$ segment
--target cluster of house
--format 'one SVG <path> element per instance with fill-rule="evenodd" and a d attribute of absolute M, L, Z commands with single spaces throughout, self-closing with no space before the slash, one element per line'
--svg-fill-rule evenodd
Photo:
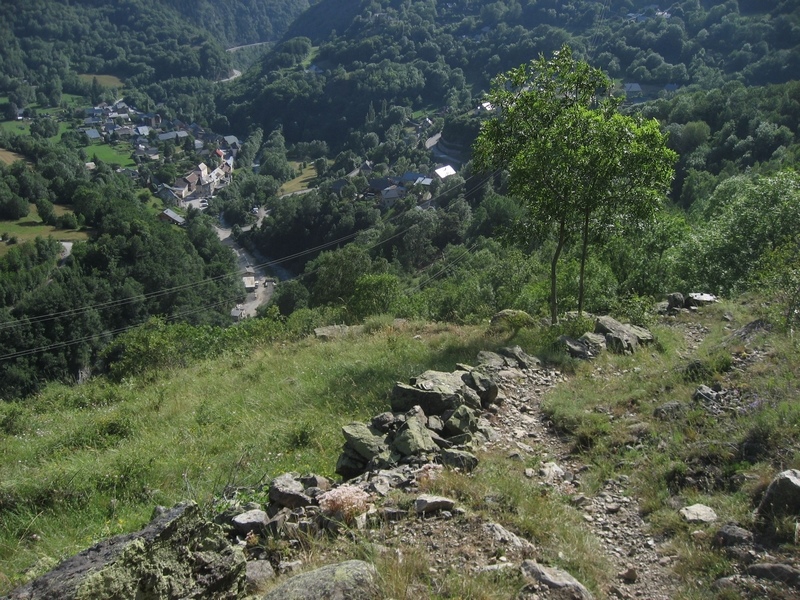
<path fill-rule="evenodd" d="M 216 146 L 224 150 L 226 155 L 235 155 L 241 145 L 236 136 L 222 136 L 206 130 L 196 123 L 187 124 L 179 120 L 165 120 L 157 113 L 144 113 L 120 100 L 112 104 L 102 103 L 97 106 L 86 109 L 82 130 L 91 141 L 128 141 L 133 149 L 133 156 L 138 162 L 160 159 L 158 144 L 172 140 L 177 144 L 183 144 L 191 135 L 195 152 L 208 153 L 207 147 Z"/>
<path fill-rule="evenodd" d="M 385 210 L 391 208 L 397 200 L 405 197 L 413 187 L 421 191 L 419 199 L 421 206 L 430 201 L 431 197 L 430 189 L 435 179 L 443 180 L 457 172 L 450 164 L 436 169 L 432 175 L 408 171 L 399 176 L 388 176 L 368 179 L 367 187 L 361 192 L 365 197 L 378 199 L 379 206 Z M 368 176 L 372 174 L 374 166 L 371 161 L 365 161 L 359 168 L 352 172 L 349 176 L 360 174 Z M 341 180 L 333 185 L 332 189 L 336 192 L 335 184 L 340 182 L 343 186 L 346 181 Z"/>
<path fill-rule="evenodd" d="M 171 184 L 159 183 L 156 194 L 169 205 L 184 206 L 187 198 L 206 198 L 211 196 L 218 190 L 230 184 L 232 176 L 234 157 L 226 155 L 219 149 L 215 154 L 219 159 L 218 166 L 212 169 L 202 162 L 192 170 L 177 179 Z"/>
<path fill-rule="evenodd" d="M 206 160 L 173 182 L 157 182 L 156 193 L 170 206 L 184 206 L 186 199 L 193 197 L 198 198 L 211 196 L 218 190 L 230 183 L 235 158 L 242 146 L 236 135 L 222 136 L 206 130 L 195 123 L 187 124 L 177 120 L 164 120 L 159 114 L 141 112 L 120 100 L 112 104 L 102 103 L 97 106 L 86 109 L 82 130 L 91 141 L 128 141 L 132 148 L 132 156 L 137 163 L 161 160 L 159 143 L 172 141 L 177 145 L 186 144 L 188 139 L 193 139 L 193 150 Z M 182 219 L 173 211 L 165 212 L 161 218 L 181 225 Z M 91 169 L 91 162 L 86 166 Z"/>

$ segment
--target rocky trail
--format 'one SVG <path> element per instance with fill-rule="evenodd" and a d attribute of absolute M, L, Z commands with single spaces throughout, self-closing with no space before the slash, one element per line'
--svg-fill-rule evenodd
<path fill-rule="evenodd" d="M 499 401 L 490 420 L 497 437 L 484 445 L 479 457 L 486 451 L 506 455 L 509 470 L 530 481 L 531 493 L 546 490 L 564 495 L 583 514 L 584 526 L 598 540 L 617 582 L 603 592 L 606 597 L 667 600 L 675 596 L 676 578 L 670 569 L 671 559 L 661 541 L 653 538 L 640 514 L 637 499 L 629 495 L 627 477 L 604 481 L 598 494 L 587 496 L 581 493 L 581 477 L 589 469 L 573 451 L 572 442 L 557 433 L 541 410 L 541 401 L 546 392 L 566 378 L 557 371 L 546 369 L 523 369 L 503 367 L 492 374 L 500 389 Z M 403 519 L 388 530 L 374 530 L 367 533 L 375 542 L 396 550 L 420 545 L 434 560 L 431 570 L 434 579 L 439 572 L 456 571 L 477 573 L 519 568 L 537 556 L 536 543 L 522 539 L 501 525 L 449 512 L 426 519 Z M 520 597 L 531 599 L 592 597 L 580 587 L 552 587 L 552 582 L 531 582 Z M 537 469 L 525 468 L 523 460 L 536 456 L 542 465 Z"/>
<path fill-rule="evenodd" d="M 647 525 L 641 517 L 637 500 L 630 495 L 627 476 L 606 480 L 597 494 L 588 497 L 581 492 L 581 476 L 589 469 L 573 451 L 573 443 L 556 432 L 541 409 L 542 396 L 563 378 L 559 373 L 533 371 L 521 376 L 500 372 L 498 378 L 502 392 L 507 398 L 493 424 L 501 439 L 493 445 L 507 454 L 512 461 L 521 455 L 531 455 L 540 457 L 542 465 L 538 470 L 527 469 L 519 475 L 530 478 L 535 485 L 553 488 L 570 499 L 571 504 L 583 514 L 584 525 L 599 542 L 612 571 L 616 575 L 617 583 L 605 591 L 608 596 L 622 598 L 646 598 L 654 600 L 666 600 L 674 596 L 676 580 L 670 569 L 670 556 L 664 553 L 661 542 L 651 537 Z M 545 586 L 540 586 L 538 598 L 549 598 Z"/>

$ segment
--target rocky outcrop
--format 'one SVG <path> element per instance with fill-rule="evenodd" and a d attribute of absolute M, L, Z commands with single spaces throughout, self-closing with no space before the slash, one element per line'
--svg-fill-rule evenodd
<path fill-rule="evenodd" d="M 421 493 L 445 466 L 471 472 L 479 463 L 474 451 L 479 444 L 499 439 L 486 417 L 495 417 L 503 400 L 494 377 L 522 377 L 539 369 L 539 361 L 516 346 L 480 354 L 477 366 L 461 365 L 451 373 L 428 371 L 406 384 L 397 384 L 391 405 L 394 410 L 412 398 L 426 405 L 414 404 L 404 411 L 392 410 L 378 414 L 367 423 L 351 423 L 343 428 L 345 444 L 337 469 L 349 464 L 353 475 L 345 484 L 336 484 L 320 475 L 285 473 L 256 488 L 226 490 L 226 497 L 216 499 L 212 517 L 203 515 L 195 505 L 181 505 L 165 513 L 139 533 L 114 538 L 77 555 L 52 572 L 15 591 L 10 597 L 15 600 L 43 598 L 237 598 L 263 595 L 277 577 L 285 577 L 302 566 L 302 561 L 285 559 L 282 549 L 299 547 L 310 539 L 355 528 L 366 530 L 389 523 L 450 521 L 465 514 L 453 499 Z M 374 568 L 352 560 L 293 577 L 268 593 L 264 598 L 377 598 Z M 491 531 L 496 544 L 506 545 L 529 557 L 533 546 L 495 523 Z M 401 509 L 392 498 L 392 490 L 414 494 L 413 504 Z"/>
<path fill-rule="evenodd" d="M 619 353 L 629 354 L 636 351 L 640 345 L 644 345 L 652 342 L 653 338 L 652 334 L 644 328 L 628 324 L 623 324 L 609 316 L 601 316 L 596 319 L 594 333 L 604 335 L 607 346 L 610 350 Z"/>
<path fill-rule="evenodd" d="M 183 504 L 165 512 L 139 532 L 108 539 L 66 560 L 53 570 L 11 593 L 10 600 L 76 600 L 102 598 L 214 599 L 237 598 L 243 594 L 246 583 L 246 561 L 242 550 L 230 542 L 219 525 L 205 519 L 195 504 Z"/>
<path fill-rule="evenodd" d="M 593 600 L 592 594 L 576 579 L 568 573 L 562 570 L 543 566 L 534 560 L 525 560 L 521 565 L 520 569 L 524 578 L 536 584 L 541 584 L 550 589 L 552 594 L 547 597 L 581 600 Z"/>
<path fill-rule="evenodd" d="M 700 504 L 694 504 L 694 505 L 682 508 L 680 511 L 681 516 L 689 523 L 712 523 L 717 520 L 717 516 L 714 510 L 707 506 Z"/>
<path fill-rule="evenodd" d="M 577 339 L 564 335 L 558 338 L 557 342 L 571 357 L 584 360 L 593 359 L 606 349 L 617 353 L 630 354 L 636 351 L 639 347 L 653 342 L 654 338 L 651 332 L 644 328 L 630 324 L 624 324 L 609 316 L 600 316 L 595 318 L 594 332 L 587 332 Z"/>

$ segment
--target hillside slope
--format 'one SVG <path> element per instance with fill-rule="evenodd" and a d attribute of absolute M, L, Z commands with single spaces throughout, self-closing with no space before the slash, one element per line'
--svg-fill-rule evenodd
<path fill-rule="evenodd" d="M 173 7 L 188 21 L 212 33 L 219 42 L 227 47 L 267 41 L 275 41 L 281 37 L 298 16 L 314 4 L 316 0 L 234 0 L 223 3 L 213 2 L 209 0 L 168 0 L 164 5 Z"/>
<path fill-rule="evenodd" d="M 210 508 L 213 496 L 235 492 L 242 506 L 267 505 L 268 482 L 285 471 L 332 474 L 342 440 L 340 426 L 386 410 L 393 381 L 406 381 L 429 368 L 450 371 L 459 363 L 474 364 L 478 351 L 512 344 L 559 359 L 545 370 L 500 369 L 496 375 L 505 402 L 485 414 L 500 436 L 480 452 L 480 464 L 472 474 L 447 472 L 373 502 L 407 513 L 419 491 L 453 497 L 459 513 L 377 526 L 361 534 L 296 542 L 262 540 L 250 550 L 277 562 L 301 561 L 303 569 L 348 558 L 368 556 L 378 567 L 384 596 L 402 597 L 409 588 L 420 598 L 514 598 L 525 581 L 514 571 L 489 566 L 531 558 L 569 571 L 601 598 L 639 593 L 652 598 L 718 598 L 711 585 L 722 578 L 743 598 L 792 598 L 792 588 L 770 579 L 748 563 L 779 564 L 793 573 L 794 515 L 766 523 L 753 514 L 767 484 L 778 471 L 798 465 L 800 412 L 793 400 L 798 390 L 796 345 L 758 320 L 750 304 L 728 303 L 680 313 L 654 326 L 656 345 L 632 355 L 603 354 L 593 362 L 576 362 L 552 353 L 554 336 L 564 332 L 576 335 L 589 324 L 501 333 L 482 329 L 399 324 L 327 342 L 313 340 L 245 347 L 216 359 L 157 374 L 128 378 L 118 385 L 101 379 L 73 389 L 55 385 L 27 405 L 3 405 L 2 465 L 2 568 L 6 590 L 48 569 L 54 562 L 112 534 L 135 530 L 146 522 L 153 506 L 191 498 Z M 481 524 L 498 523 L 534 545 L 521 553 L 504 542 L 489 542 Z M 716 544 L 716 531 L 731 521 L 751 536 L 739 550 Z M 686 523 L 679 509 L 696 503 L 711 506 L 717 521 L 705 524 Z"/>

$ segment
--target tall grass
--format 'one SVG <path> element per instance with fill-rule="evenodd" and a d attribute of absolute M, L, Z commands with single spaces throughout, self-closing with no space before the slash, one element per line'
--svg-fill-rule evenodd
<path fill-rule="evenodd" d="M 28 578 L 35 565 L 51 564 L 109 535 L 134 530 L 148 521 L 155 504 L 169 505 L 188 498 L 204 503 L 228 485 L 255 485 L 285 471 L 314 472 L 331 476 L 342 444 L 341 425 L 387 410 L 392 385 L 430 368 L 453 369 L 457 361 L 473 361 L 477 351 L 485 346 L 480 329 L 439 328 L 427 331 L 415 340 L 416 329 L 383 331 L 357 338 L 325 343 L 309 340 L 228 353 L 219 358 L 190 364 L 187 368 L 170 370 L 157 377 L 128 378 L 116 385 L 100 379 L 81 386 L 50 385 L 41 395 L 19 404 L 0 407 L 0 556 L 0 592 Z"/>

